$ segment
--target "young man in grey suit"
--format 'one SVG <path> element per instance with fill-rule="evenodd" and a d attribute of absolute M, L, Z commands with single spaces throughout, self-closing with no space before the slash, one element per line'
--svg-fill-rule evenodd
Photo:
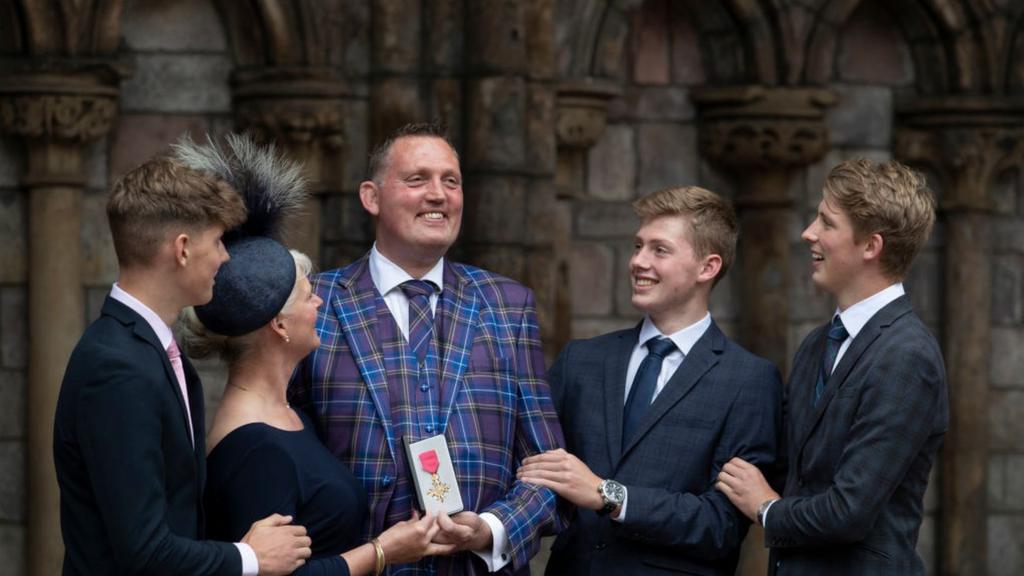
<path fill-rule="evenodd" d="M 733 455 L 762 466 L 774 465 L 781 424 L 781 383 L 776 367 L 726 339 L 707 311 L 710 292 L 734 260 L 738 224 L 730 204 L 711 192 L 694 186 L 659 191 L 638 200 L 633 207 L 643 223 L 636 234 L 630 266 L 634 305 L 646 315 L 638 327 L 568 344 L 548 374 L 569 451 L 555 450 L 525 459 L 518 475 L 526 481 L 551 488 L 578 507 L 578 517 L 553 545 L 548 575 L 664 574 L 666 570 L 702 574 L 732 574 L 736 568 L 739 547 L 750 523 L 713 485 L 718 471 Z"/>
<path fill-rule="evenodd" d="M 740 457 L 727 464 L 719 476 L 718 488 L 749 517 L 763 523 L 771 554 L 769 574 L 891 575 L 924 575 L 923 564 L 915 549 L 923 512 L 923 498 L 932 464 L 948 426 L 948 402 L 943 359 L 935 339 L 911 308 L 901 281 L 928 237 L 934 221 L 934 201 L 921 176 L 894 161 L 877 165 L 865 160 L 843 162 L 829 173 L 817 216 L 802 235 L 810 246 L 814 283 L 836 298 L 838 307 L 829 323 L 811 332 L 797 352 L 787 392 L 786 440 L 789 468 L 782 498 L 765 482 L 761 473 Z"/>

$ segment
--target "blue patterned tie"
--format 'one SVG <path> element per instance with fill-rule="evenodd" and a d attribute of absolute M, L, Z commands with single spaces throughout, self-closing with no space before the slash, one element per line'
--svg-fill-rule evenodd
<path fill-rule="evenodd" d="M 816 406 L 824 392 L 828 380 L 832 372 L 838 352 L 843 343 L 849 335 L 839 315 L 836 315 L 829 326 L 822 363 L 815 386 L 814 403 Z"/>
<path fill-rule="evenodd" d="M 433 339 L 433 315 L 430 304 L 430 295 L 435 292 L 435 285 L 429 281 L 419 280 L 409 280 L 399 285 L 409 301 L 409 324 L 408 341 L 418 360 L 418 364 L 422 365 Z"/>
<path fill-rule="evenodd" d="M 648 350 L 648 354 L 642 361 L 636 374 L 625 405 L 623 427 L 622 443 L 624 448 L 637 429 L 646 411 L 652 403 L 658 379 L 665 356 L 677 348 L 671 339 L 661 337 L 655 337 L 648 340 L 645 345 Z"/>

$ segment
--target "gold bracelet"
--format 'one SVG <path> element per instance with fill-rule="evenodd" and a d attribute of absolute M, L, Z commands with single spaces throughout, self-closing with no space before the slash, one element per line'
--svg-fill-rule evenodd
<path fill-rule="evenodd" d="M 386 564 L 385 554 L 383 548 L 383 547 L 378 538 L 371 539 L 371 543 L 374 547 L 376 556 L 375 565 L 375 576 L 380 576 L 383 574 Z"/>

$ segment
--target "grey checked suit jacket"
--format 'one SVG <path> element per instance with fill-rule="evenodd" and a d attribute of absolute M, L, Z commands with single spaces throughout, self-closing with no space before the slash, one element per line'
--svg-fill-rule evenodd
<path fill-rule="evenodd" d="M 786 397 L 786 437 L 789 468 L 783 498 L 771 507 L 766 523 L 766 544 L 772 548 L 770 575 L 924 575 L 923 564 L 915 549 L 923 513 L 923 498 L 932 465 L 948 426 L 948 398 L 942 357 L 935 339 L 912 310 L 906 295 L 885 306 L 860 331 L 838 363 L 817 406 L 811 401 L 825 341 L 825 327 L 819 327 L 806 338 L 797 353 Z"/>
<path fill-rule="evenodd" d="M 721 466 L 735 455 L 765 467 L 776 463 L 777 437 L 781 435 L 781 383 L 776 367 L 728 340 L 713 322 L 651 405 L 634 439 L 622 450 L 621 442 L 625 381 L 630 355 L 639 335 L 639 327 L 571 343 L 562 352 L 548 374 L 569 451 L 581 458 L 599 477 L 616 479 L 628 488 L 628 505 L 623 524 L 581 509 L 569 529 L 555 541 L 547 570 L 548 575 L 654 574 L 679 573 L 702 574 L 733 574 L 740 544 L 750 524 L 713 485 Z"/>

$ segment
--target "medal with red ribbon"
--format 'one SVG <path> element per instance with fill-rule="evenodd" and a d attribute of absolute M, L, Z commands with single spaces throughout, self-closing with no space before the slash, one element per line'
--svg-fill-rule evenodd
<path fill-rule="evenodd" d="M 437 472 L 439 468 L 439 460 L 435 450 L 429 450 L 419 454 L 418 456 L 422 469 L 431 475 L 432 484 L 430 489 L 427 494 L 442 503 L 450 490 L 449 486 L 441 481 Z"/>

